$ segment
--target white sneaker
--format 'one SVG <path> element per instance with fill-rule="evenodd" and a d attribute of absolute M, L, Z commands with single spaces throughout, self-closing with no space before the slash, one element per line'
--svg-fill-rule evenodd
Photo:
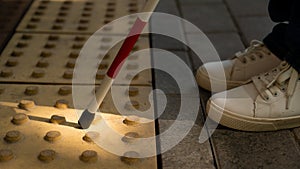
<path fill-rule="evenodd" d="M 252 77 L 269 70 L 279 65 L 281 60 L 278 58 L 269 50 L 266 47 L 261 41 L 253 40 L 249 48 L 248 48 L 243 52 L 238 52 L 232 60 L 227 60 L 220 62 L 210 62 L 205 64 L 198 69 L 196 75 L 196 79 L 199 86 L 205 89 L 210 91 L 217 92 L 223 91 L 227 89 L 231 89 L 250 82 Z M 224 70 L 217 69 L 222 66 Z M 225 72 L 225 77 L 223 76 Z"/>
<path fill-rule="evenodd" d="M 282 129 L 292 128 L 300 126 L 300 81 L 298 72 L 285 62 L 282 62 L 279 66 L 268 72 L 258 76 L 253 77 L 251 83 L 226 91 L 213 95 L 210 99 L 207 105 L 207 109 L 208 117 L 221 124 L 230 128 L 248 131 L 270 131 Z"/>

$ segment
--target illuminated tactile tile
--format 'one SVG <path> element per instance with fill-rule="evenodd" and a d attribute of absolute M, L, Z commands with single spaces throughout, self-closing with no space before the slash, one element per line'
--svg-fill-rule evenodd
<path fill-rule="evenodd" d="M 13 117 L 12 122 L 13 123 L 17 125 L 20 125 L 28 121 L 28 116 L 26 114 L 22 113 L 17 113 L 19 114 L 15 114 Z"/>
<path fill-rule="evenodd" d="M 134 151 L 130 151 L 125 153 L 124 154 L 121 158 L 121 161 L 129 165 L 132 165 L 141 161 L 139 153 L 138 153 Z"/>
<path fill-rule="evenodd" d="M 49 133 L 48 131 L 44 137 L 45 140 L 51 142 L 57 141 L 61 136 L 61 133 L 58 131 L 49 131 Z"/>
<path fill-rule="evenodd" d="M 80 157 L 80 160 L 87 163 L 95 163 L 98 159 L 98 155 L 96 151 L 91 150 L 87 150 L 83 152 Z"/>
<path fill-rule="evenodd" d="M 13 159 L 14 155 L 12 151 L 7 149 L 0 149 L 0 162 L 4 162 L 9 161 L 12 159 Z"/>
<path fill-rule="evenodd" d="M 62 116 L 56 115 L 52 115 L 50 119 L 50 122 L 56 124 L 62 124 L 66 123 L 66 118 Z"/>
<path fill-rule="evenodd" d="M 4 89 L 1 92 L 1 101 L 19 101 L 19 108 L 26 110 L 29 110 L 35 107 L 35 104 L 54 107 L 59 110 L 61 109 L 72 108 L 74 107 L 72 91 L 73 90 L 71 85 L 29 85 L 19 84 L 21 85 L 13 84 L 0 84 L 0 89 Z M 149 95 L 152 89 L 151 87 L 135 86 L 127 87 L 129 86 L 120 86 L 112 85 L 112 92 L 109 92 L 101 106 L 100 110 L 104 112 L 110 112 L 116 114 L 120 112 L 125 115 L 130 114 L 133 110 L 137 110 L 141 111 L 141 115 L 145 115 L 142 113 L 150 108 L 152 112 L 152 106 L 149 100 Z M 93 88 L 89 86 L 73 86 L 75 90 L 82 90 L 87 92 L 82 93 L 81 98 L 75 98 L 77 99 L 81 99 L 85 102 L 79 105 L 77 103 L 77 108 L 84 109 L 88 103 L 92 96 Z M 114 95 L 111 95 L 113 91 Z"/>
<path fill-rule="evenodd" d="M 21 137 L 21 132 L 16 130 L 11 130 L 13 131 L 8 131 L 5 136 L 4 139 L 6 142 L 11 143 L 15 143 L 17 142 L 21 139 L 22 135 Z"/>
<path fill-rule="evenodd" d="M 92 125 L 99 133 L 92 130 L 88 131 L 81 130 L 64 124 L 60 125 L 51 123 L 50 118 L 54 116 L 54 113 L 63 114 L 67 123 L 77 123 L 78 115 L 74 109 L 58 110 L 56 108 L 36 105 L 34 109 L 25 112 L 30 118 L 28 123 L 18 126 L 18 130 L 14 130 L 15 126 L 10 123 L 13 116 L 25 111 L 18 108 L 18 103 L 8 102 L 0 102 L 0 122 L 2 126 L 0 129 L 0 133 L 7 133 L 3 135 L 4 141 L 0 142 L 0 155 L 1 167 L 6 168 L 20 169 L 29 164 L 31 168 L 47 168 L 51 169 L 60 168 L 68 168 L 81 169 L 87 167 L 97 169 L 100 165 L 104 168 L 127 168 L 138 169 L 142 168 L 147 169 L 153 169 L 157 168 L 157 164 L 156 157 L 144 158 L 141 152 L 145 151 L 145 147 L 135 143 L 134 139 L 151 137 L 155 136 L 154 122 L 150 121 L 133 127 L 122 125 L 124 117 L 107 113 L 103 113 L 100 121 L 97 116 L 95 121 Z M 114 154 L 100 146 L 99 142 L 107 144 L 111 144 L 112 138 L 114 144 L 120 146 L 121 154 Z M 153 141 L 153 145 L 146 149 L 147 152 L 156 150 L 155 141 Z M 108 132 L 108 127 L 112 129 L 119 135 Z M 101 133 L 106 133 L 102 138 Z M 106 127 L 102 124 L 109 124 Z M 140 121 L 147 120 L 141 118 Z"/>
<path fill-rule="evenodd" d="M 132 143 L 134 140 L 138 140 L 136 139 L 140 137 L 138 133 L 134 132 L 129 132 L 125 134 L 125 135 L 122 139 L 123 142 L 128 143 Z"/>
<path fill-rule="evenodd" d="M 35 105 L 34 101 L 30 100 L 21 100 L 19 104 L 18 105 L 19 108 L 22 109 L 27 110 L 31 108 L 35 107 Z"/>
<path fill-rule="evenodd" d="M 130 116 L 126 117 L 123 121 L 123 123 L 129 126 L 130 126 L 134 125 L 139 124 L 139 117 L 135 116 Z"/>
<path fill-rule="evenodd" d="M 72 79 L 74 76 L 74 70 L 76 67 L 76 62 L 82 47 L 89 38 L 87 35 L 58 35 L 36 34 L 26 34 L 16 33 L 13 37 L 3 52 L 0 57 L 0 80 L 8 82 L 45 83 L 51 83 L 72 84 Z M 141 67 L 151 68 L 151 62 L 150 51 L 142 54 L 132 54 L 125 63 L 115 81 L 116 84 L 151 85 L 151 70 L 144 71 L 138 74 Z M 95 79 L 96 83 L 100 83 L 118 51 L 121 44 L 113 45 L 122 36 L 114 36 L 100 35 L 96 37 L 96 43 L 91 48 L 96 52 L 92 53 L 97 57 L 92 66 L 95 70 L 95 75 L 91 74 L 89 75 L 92 80 Z M 149 43 L 147 37 L 141 37 L 137 43 L 140 49 L 144 49 L 149 48 Z M 82 55 L 81 57 L 87 57 L 83 60 L 87 61 L 91 58 L 86 55 Z M 95 63 L 99 60 L 103 61 L 100 63 Z M 84 81 L 83 83 L 93 83 Z M 113 46 L 114 46 L 111 50 L 108 49 Z M 107 49 L 110 52 L 106 53 Z M 136 74 L 138 76 L 132 76 Z"/>
<path fill-rule="evenodd" d="M 86 133 L 83 138 L 84 141 L 92 143 L 90 142 L 92 142 L 100 137 L 100 133 L 94 131 L 90 131 Z"/>
<path fill-rule="evenodd" d="M 48 149 L 46 150 L 41 151 L 39 155 L 38 154 L 38 159 L 43 162 L 48 163 L 54 160 L 56 156 L 56 152 L 53 150 Z"/>
<path fill-rule="evenodd" d="M 68 106 L 69 102 L 66 100 L 60 99 L 62 100 L 57 100 L 55 104 L 55 107 L 59 109 L 66 109 L 70 106 Z"/>

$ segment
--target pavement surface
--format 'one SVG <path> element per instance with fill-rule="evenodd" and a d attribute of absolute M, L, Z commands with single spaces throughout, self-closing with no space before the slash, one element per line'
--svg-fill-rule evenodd
<path fill-rule="evenodd" d="M 206 101 L 210 97 L 210 93 L 199 89 L 199 93 L 201 100 L 198 117 L 194 126 L 186 137 L 175 147 L 159 156 L 160 162 L 159 166 L 165 169 L 181 168 L 182 169 L 211 169 L 215 168 L 226 169 L 233 169 L 237 168 L 250 169 L 258 168 L 263 169 L 295 169 L 300 168 L 300 130 L 299 128 L 274 132 L 263 132 L 259 133 L 251 132 L 242 132 L 229 129 L 222 126 L 219 126 L 210 139 L 204 143 L 199 143 L 199 135 L 204 125 L 205 118 L 204 114 Z M 217 50 L 221 59 L 231 58 L 234 53 L 245 48 L 249 44 L 252 39 L 262 40 L 265 35 L 272 30 L 273 23 L 269 19 L 267 11 L 267 6 L 268 0 L 161 0 L 159 5 L 156 11 L 171 14 L 184 18 L 197 26 L 205 33 Z M 180 93 L 175 81 L 167 74 L 161 71 L 155 71 L 155 87 L 165 92 L 168 101 L 166 108 L 158 121 L 158 130 L 162 133 L 172 125 L 177 118 L 177 114 L 180 108 L 180 103 L 182 99 L 191 99 L 191 101 L 197 100 L 194 93 Z M 22 1 L 24 4 L 16 0 L 0 0 L 1 24 L 6 26 L 0 26 L 0 45 L 2 49 L 10 38 L 15 28 L 25 12 L 30 1 Z M 194 72 L 203 63 L 186 45 L 171 38 L 156 34 L 151 36 L 152 42 L 152 47 L 163 49 L 176 54 Z M 158 18 L 153 18 L 151 23 L 152 29 L 159 29 L 170 28 L 170 31 L 184 38 L 188 46 L 192 46 L 201 50 L 201 35 L 182 23 L 178 22 L 174 23 L 163 21 Z M 17 12 L 13 15 L 7 15 L 9 11 L 10 2 L 19 3 Z M 157 104 L 159 104 L 160 96 L 157 96 Z M 187 107 L 186 111 L 190 111 Z"/>
<path fill-rule="evenodd" d="M 204 123 L 205 118 L 203 114 L 205 110 L 206 101 L 210 97 L 210 93 L 199 89 L 202 105 L 198 116 L 199 116 L 194 127 L 183 141 L 171 150 L 162 154 L 162 168 L 177 168 L 186 169 L 195 168 L 248 169 L 254 169 L 258 168 L 265 169 L 295 169 L 300 168 L 299 157 L 300 159 L 300 129 L 285 130 L 274 132 L 263 132 L 259 133 L 249 132 L 242 132 L 219 126 L 210 139 L 210 140 L 202 144 L 198 143 L 198 138 Z M 253 39 L 261 40 L 271 31 L 274 24 L 269 18 L 267 10 L 268 0 L 161 0 L 160 4 L 156 11 L 175 15 L 183 18 L 194 24 L 205 33 L 217 50 L 221 59 L 225 59 L 232 58 L 235 52 L 245 49 Z M 160 131 L 172 124 L 172 121 L 176 119 L 181 96 L 179 91 L 176 87 L 176 82 L 163 72 L 157 71 L 155 75 L 156 87 L 167 93 L 168 103 L 167 107 L 159 121 Z M 164 49 L 173 52 L 183 60 L 190 68 L 194 72 L 203 63 L 193 52 L 183 44 L 171 38 L 158 35 L 152 35 L 153 47 Z M 202 55 L 207 55 L 201 45 L 201 35 L 192 31 L 185 24 L 171 25 L 165 22 L 160 22 L 158 18 L 154 18 L 152 27 L 158 27 L 164 24 L 169 25 L 170 31 L 174 31 L 175 27 L 179 27 L 174 32 L 181 33 L 185 38 L 188 45 L 203 51 Z M 187 97 L 192 98 L 187 93 L 182 97 Z"/>

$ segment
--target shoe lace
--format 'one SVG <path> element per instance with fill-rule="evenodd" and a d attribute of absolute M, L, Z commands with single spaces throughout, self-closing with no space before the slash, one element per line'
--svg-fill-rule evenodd
<path fill-rule="evenodd" d="M 245 51 L 240 51 L 236 53 L 234 58 L 236 58 L 240 61 L 245 64 L 249 61 L 248 60 L 254 61 L 258 58 L 263 58 L 265 54 L 269 55 L 272 53 L 268 51 L 267 51 L 262 48 L 264 45 L 263 43 L 257 40 L 252 40 L 249 47 L 244 50 Z M 257 50 L 259 49 L 263 49 L 264 50 Z"/>
<path fill-rule="evenodd" d="M 274 89 L 274 86 L 279 87 L 279 89 L 285 93 L 287 99 L 286 104 L 286 109 L 289 109 L 291 99 L 295 91 L 296 86 L 299 78 L 299 75 L 297 71 L 291 67 L 288 63 L 284 61 L 277 67 L 268 72 L 252 78 L 252 82 L 253 82 L 261 97 L 265 100 L 269 100 L 269 93 L 274 96 L 278 96 L 277 90 Z"/>

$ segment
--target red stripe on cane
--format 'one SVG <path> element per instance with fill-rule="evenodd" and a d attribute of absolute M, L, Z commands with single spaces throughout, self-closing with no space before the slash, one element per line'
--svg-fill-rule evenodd
<path fill-rule="evenodd" d="M 134 46 L 138 39 L 140 35 L 147 23 L 147 22 L 142 21 L 139 17 L 134 24 L 130 32 L 124 42 L 113 62 L 108 71 L 107 74 L 109 77 L 114 79 L 116 77 L 125 61 L 125 60 L 129 55 Z"/>

